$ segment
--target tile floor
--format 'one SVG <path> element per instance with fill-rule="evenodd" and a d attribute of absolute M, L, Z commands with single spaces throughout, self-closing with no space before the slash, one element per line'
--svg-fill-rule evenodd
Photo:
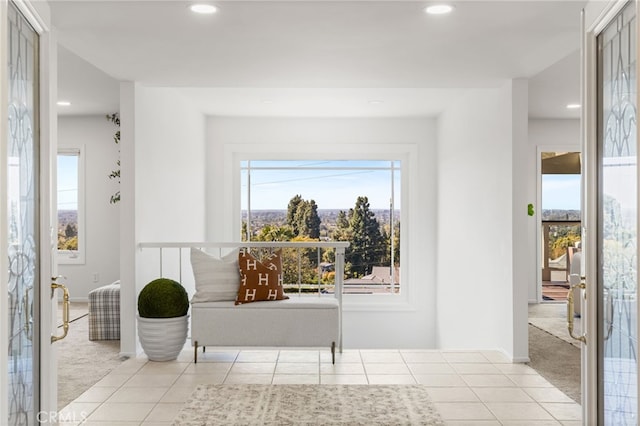
<path fill-rule="evenodd" d="M 184 350 L 175 362 L 151 362 L 141 358 L 128 360 L 62 410 L 60 418 L 67 425 L 169 425 L 184 403 L 198 384 L 250 383 L 255 384 L 422 384 L 426 386 L 436 406 L 447 425 L 580 425 L 581 407 L 526 365 L 510 363 L 500 352 L 485 351 L 459 352 L 416 350 L 347 350 L 342 354 L 337 354 L 336 364 L 332 365 L 329 351 L 307 350 L 211 350 L 199 355 L 198 364 L 193 364 L 193 350 Z"/>

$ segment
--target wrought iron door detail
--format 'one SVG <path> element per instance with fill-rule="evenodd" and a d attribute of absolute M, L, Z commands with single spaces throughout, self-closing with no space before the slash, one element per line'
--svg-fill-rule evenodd
<path fill-rule="evenodd" d="M 9 77 L 8 120 L 7 175 L 9 219 L 7 252 L 9 264 L 8 276 L 9 364 L 8 385 L 9 409 L 8 418 L 0 419 L 1 424 L 7 421 L 12 425 L 31 425 L 36 423 L 35 418 L 37 391 L 37 360 L 34 348 L 34 309 L 37 309 L 36 284 L 38 280 L 37 233 L 38 215 L 37 194 L 38 158 L 35 116 L 37 101 L 37 35 L 13 4 L 9 1 L 8 18 L 8 73 Z"/>

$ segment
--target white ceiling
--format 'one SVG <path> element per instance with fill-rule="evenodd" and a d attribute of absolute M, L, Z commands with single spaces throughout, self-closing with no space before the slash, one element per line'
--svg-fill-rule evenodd
<path fill-rule="evenodd" d="M 427 16 L 423 11 L 426 1 L 218 1 L 219 12 L 209 16 L 195 15 L 188 10 L 186 1 L 77 1 L 51 0 L 52 16 L 62 47 L 59 59 L 59 94 L 73 103 L 63 114 L 105 113 L 118 108 L 118 81 L 127 80 L 158 87 L 175 87 L 207 114 L 224 115 L 393 116 L 437 115 L 451 100 L 470 87 L 495 87 L 510 78 L 531 78 L 531 116 L 562 118 L 579 114 L 565 111 L 565 104 L 577 101 L 579 94 L 576 52 L 578 48 L 581 1 L 457 1 L 455 12 L 447 16 Z"/>

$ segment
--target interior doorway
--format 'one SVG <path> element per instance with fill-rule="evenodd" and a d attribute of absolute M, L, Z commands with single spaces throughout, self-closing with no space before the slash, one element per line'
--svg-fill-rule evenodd
<path fill-rule="evenodd" d="M 579 152 L 541 152 L 541 206 L 539 218 L 540 222 L 539 228 L 541 269 L 540 277 L 541 295 L 542 302 L 566 302 L 572 268 L 580 267 L 573 257 L 581 251 L 581 161 Z"/>

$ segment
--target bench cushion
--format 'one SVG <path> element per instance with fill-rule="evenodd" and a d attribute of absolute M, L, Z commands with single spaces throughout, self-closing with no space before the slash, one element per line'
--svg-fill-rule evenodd
<path fill-rule="evenodd" d="M 295 296 L 286 300 L 257 302 L 235 306 L 233 302 L 213 302 L 191 303 L 191 335 L 192 343 L 202 346 L 268 346 L 303 347 L 328 347 L 333 342 L 339 342 L 339 303 L 334 297 Z"/>

